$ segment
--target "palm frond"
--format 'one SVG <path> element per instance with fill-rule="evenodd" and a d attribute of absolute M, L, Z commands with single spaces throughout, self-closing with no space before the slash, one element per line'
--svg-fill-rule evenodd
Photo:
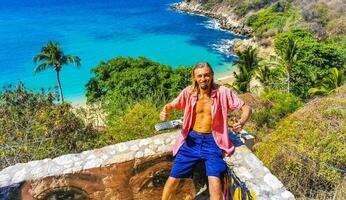
<path fill-rule="evenodd" d="M 290 37 L 289 37 L 286 45 L 285 48 L 282 49 L 280 53 L 281 62 L 286 66 L 287 71 L 291 70 L 290 69 L 295 63 L 297 59 L 298 48 L 297 41 Z"/>
<path fill-rule="evenodd" d="M 254 47 L 250 46 L 243 51 L 239 53 L 238 54 L 239 58 L 238 65 L 241 66 L 246 67 L 248 72 L 253 71 L 257 68 L 259 62 L 259 58 L 257 57 L 258 53 L 258 52 L 257 48 L 252 48 Z"/>
<path fill-rule="evenodd" d="M 313 96 L 318 95 L 328 95 L 330 93 L 326 88 L 322 87 L 323 88 L 310 88 L 308 91 L 309 94 Z"/>
<path fill-rule="evenodd" d="M 310 95 L 327 95 L 333 93 L 337 88 L 338 87 L 342 85 L 345 79 L 344 77 L 344 73 L 341 69 L 340 71 L 336 68 L 331 68 L 327 71 L 329 71 L 328 75 L 323 78 L 319 88 L 310 88 L 308 92 L 309 92 Z"/>
<path fill-rule="evenodd" d="M 267 85 L 267 81 L 268 83 L 270 79 L 272 74 L 270 69 L 268 65 L 263 65 L 259 67 L 258 68 L 256 71 L 256 77 L 262 84 Z"/>
<path fill-rule="evenodd" d="M 81 64 L 81 61 L 79 57 L 77 56 L 68 55 L 64 57 L 66 57 L 66 62 L 69 64 L 75 64 L 78 68 Z"/>
<path fill-rule="evenodd" d="M 49 57 L 49 55 L 44 52 L 40 52 L 40 53 L 34 56 L 33 61 L 34 63 L 38 63 L 39 61 L 43 61 L 48 59 Z"/>
<path fill-rule="evenodd" d="M 33 72 L 34 72 L 34 74 L 41 72 L 51 67 L 53 67 L 53 65 L 46 63 L 48 62 L 43 62 L 45 63 L 42 63 L 36 66 L 36 67 Z"/>
<path fill-rule="evenodd" d="M 250 81 L 252 76 L 252 74 L 245 66 L 239 65 L 237 67 L 238 71 L 237 72 L 233 72 L 233 74 L 235 78 L 235 80 L 232 86 L 236 88 L 237 88 L 238 91 L 243 92 L 248 92 L 249 90 Z"/>

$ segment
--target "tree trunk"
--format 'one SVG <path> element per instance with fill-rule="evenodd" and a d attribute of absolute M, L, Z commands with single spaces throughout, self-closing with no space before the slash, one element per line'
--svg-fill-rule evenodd
<path fill-rule="evenodd" d="M 57 72 L 57 80 L 60 92 L 61 101 L 64 102 L 64 99 L 61 85 L 60 80 L 59 71 L 55 71 Z"/>
<path fill-rule="evenodd" d="M 287 90 L 289 94 L 290 92 L 290 74 L 288 70 L 287 75 Z"/>

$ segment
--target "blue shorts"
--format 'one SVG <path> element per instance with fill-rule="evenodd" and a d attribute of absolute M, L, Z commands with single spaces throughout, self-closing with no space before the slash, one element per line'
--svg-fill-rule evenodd
<path fill-rule="evenodd" d="M 169 176 L 176 178 L 192 178 L 193 171 L 195 166 L 198 161 L 204 161 L 206 170 L 206 176 L 213 176 L 222 178 L 223 174 L 227 168 L 226 164 L 222 156 L 222 151 L 216 144 L 212 134 L 204 134 L 196 132 L 192 130 L 189 133 L 187 138 L 184 143 L 180 148 L 175 158 L 171 172 Z"/>

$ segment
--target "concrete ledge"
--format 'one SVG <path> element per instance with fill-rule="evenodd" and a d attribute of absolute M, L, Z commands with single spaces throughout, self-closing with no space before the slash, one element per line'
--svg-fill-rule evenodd
<path fill-rule="evenodd" d="M 0 187 L 10 186 L 24 181 L 37 180 L 47 177 L 74 173 L 89 169 L 103 167 L 118 163 L 121 163 L 139 158 L 144 158 L 152 155 L 172 152 L 172 146 L 180 133 L 180 129 L 176 131 L 154 136 L 150 138 L 135 140 L 108 146 L 98 149 L 86 151 L 78 154 L 69 154 L 57 157 L 53 159 L 49 158 L 42 160 L 33 161 L 26 163 L 19 163 L 13 166 L 8 167 L 0 171 Z M 268 200 L 268 199 L 289 200 L 295 199 L 291 192 L 286 190 L 282 183 L 274 176 L 270 172 L 254 154 L 244 145 L 236 147 L 235 153 L 230 157 L 226 157 L 225 160 L 230 168 L 231 166 L 235 172 L 246 184 L 250 190 L 255 192 L 259 199 Z M 237 137 L 231 137 L 233 142 L 239 145 L 239 141 L 234 141 Z"/>

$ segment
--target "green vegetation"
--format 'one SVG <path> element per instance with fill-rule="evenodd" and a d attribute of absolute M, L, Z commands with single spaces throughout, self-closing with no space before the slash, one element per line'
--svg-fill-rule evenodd
<path fill-rule="evenodd" d="M 191 69 L 186 67 L 177 68 L 176 70 L 172 70 L 169 66 L 154 62 L 142 57 L 137 59 L 118 57 L 107 62 L 103 62 L 91 71 L 96 75 L 87 83 L 86 96 L 88 102 L 92 103 L 98 101 L 107 101 L 107 98 L 112 98 L 117 99 L 117 103 L 125 105 L 150 97 L 156 98 L 163 101 L 158 101 L 156 105 L 176 97 L 182 89 L 190 83 Z"/>
<path fill-rule="evenodd" d="M 332 96 L 321 98 L 309 103 L 308 105 L 279 122 L 274 132 L 261 143 L 256 149 L 256 153 L 261 159 L 272 171 L 276 175 L 282 180 L 289 189 L 297 195 L 315 198 L 318 193 L 324 193 L 330 199 L 334 194 L 333 190 L 340 182 L 346 171 L 346 101 L 344 97 L 346 93 L 346 86 L 340 87 L 338 93 Z"/>
<path fill-rule="evenodd" d="M 330 75 L 330 68 L 336 68 L 342 72 L 346 69 L 345 61 L 342 54 L 343 50 L 338 46 L 332 43 L 324 42 L 319 42 L 314 38 L 313 38 L 311 33 L 301 29 L 297 29 L 292 31 L 282 33 L 277 35 L 274 41 L 274 46 L 275 50 L 279 56 L 279 59 L 285 61 L 281 65 L 287 66 L 284 68 L 290 67 L 288 72 L 290 79 L 290 90 L 293 94 L 302 98 L 309 98 L 309 88 L 317 88 L 321 86 L 323 78 Z M 294 43 L 294 53 L 289 53 L 289 49 L 293 49 L 289 45 L 293 46 Z M 288 61 L 290 57 L 292 61 Z M 338 84 L 341 85 L 342 81 Z"/>
<path fill-rule="evenodd" d="M 287 86 L 287 80 L 286 75 L 287 73 L 284 68 L 280 63 L 275 60 L 262 60 L 259 64 L 259 66 L 256 71 L 255 74 L 255 79 L 259 81 L 263 86 L 265 88 L 269 88 L 275 90 L 285 90 Z"/>
<path fill-rule="evenodd" d="M 244 23 L 252 27 L 257 37 L 266 38 L 274 36 L 278 33 L 291 30 L 291 28 L 298 27 L 305 28 L 312 32 L 317 37 L 321 39 L 331 36 L 344 36 L 346 33 L 346 19 L 345 15 L 346 11 L 346 7 L 343 1 L 337 0 L 324 1 L 324 0 L 307 1 L 295 0 L 215 0 L 205 0 L 201 1 L 193 0 L 189 0 L 186 2 L 195 1 L 202 4 L 205 10 L 210 10 L 222 8 L 229 9 L 230 12 L 238 15 L 238 18 L 242 18 Z"/>
<path fill-rule="evenodd" d="M 215 5 L 216 3 L 212 1 L 211 1 L 207 2 L 207 3 L 203 5 L 206 10 L 208 10 L 212 9 Z"/>
<path fill-rule="evenodd" d="M 250 16 L 246 18 L 245 23 L 251 27 L 252 27 L 258 37 L 267 36 L 272 36 L 278 33 L 282 32 L 286 29 L 290 28 L 297 20 L 298 22 L 300 16 L 298 11 L 291 7 L 289 3 L 285 1 L 280 1 L 273 4 L 267 8 L 261 10 L 257 13 Z"/>
<path fill-rule="evenodd" d="M 154 124 L 159 122 L 159 114 L 164 104 L 172 100 L 179 95 L 182 89 L 190 84 L 191 68 L 187 67 L 182 67 L 172 70 L 169 66 L 160 64 L 141 57 L 137 59 L 118 57 L 107 62 L 103 62 L 91 71 L 95 72 L 95 77 L 88 81 L 86 95 L 89 103 L 99 102 L 101 104 L 100 109 L 105 113 L 106 132 L 109 134 L 103 138 L 107 141 L 120 142 L 135 139 L 148 137 L 152 135 L 157 134 L 154 130 Z M 182 112 L 174 112 L 171 118 L 176 119 L 181 118 Z"/>
<path fill-rule="evenodd" d="M 249 11 L 254 10 L 256 11 L 266 6 L 272 2 L 268 0 L 245 0 L 239 1 L 241 0 L 228 0 L 227 2 L 231 4 L 231 5 L 235 7 L 235 11 L 238 15 L 243 16 L 245 16 Z"/>
<path fill-rule="evenodd" d="M 291 31 L 280 33 L 275 37 L 274 44 L 274 49 L 277 56 L 269 60 L 262 60 L 261 62 L 257 56 L 257 50 L 250 47 L 239 53 L 239 61 L 237 64 L 237 70 L 234 72 L 235 80 L 233 87 L 240 92 L 250 92 L 249 84 L 251 79 L 255 78 L 260 81 L 265 86 L 272 89 L 284 89 L 301 98 L 306 99 L 317 93 L 309 92 L 310 88 L 319 88 L 323 86 L 326 90 L 330 91 L 343 84 L 345 71 L 346 67 L 343 52 L 346 50 L 342 48 L 335 42 L 320 42 L 316 40 L 310 32 L 302 29 L 295 29 Z M 337 84 L 326 86 L 328 79 L 335 79 Z M 330 70 L 336 67 L 338 75 L 335 75 L 334 71 Z M 329 84 L 334 84 L 329 81 Z"/>
<path fill-rule="evenodd" d="M 263 92 L 260 96 L 258 106 L 254 109 L 251 120 L 247 125 L 247 130 L 255 134 L 258 142 L 255 147 L 257 155 L 271 171 L 283 181 L 284 185 L 298 197 L 323 199 L 332 198 L 337 192 L 342 193 L 345 189 L 338 189 L 344 179 L 346 170 L 345 150 L 346 126 L 345 116 L 346 102 L 344 96 L 346 92 L 346 85 L 339 89 L 345 82 L 346 59 L 344 54 L 346 47 L 344 38 L 331 38 L 319 42 L 309 31 L 302 29 L 293 29 L 290 31 L 277 34 L 274 41 L 274 48 L 276 55 L 267 60 L 261 60 L 253 71 L 250 67 L 243 67 L 244 56 L 240 58 L 236 75 L 235 88 L 244 88 L 241 92 L 249 92 L 249 82 L 256 80 L 262 82 Z M 333 95 L 319 100 L 310 100 L 316 95 Z M 309 102 L 305 107 L 301 108 L 303 104 L 302 100 Z M 333 94 L 340 89 L 338 95 Z M 250 69 L 246 71 L 242 69 Z"/>
<path fill-rule="evenodd" d="M 297 41 L 296 41 L 292 38 L 288 38 L 287 42 L 284 48 L 282 49 L 278 49 L 278 54 L 280 62 L 280 65 L 283 66 L 286 72 L 287 76 L 287 91 L 289 94 L 290 90 L 290 81 L 291 83 L 290 74 L 292 73 L 292 69 L 295 64 L 296 64 L 297 60 L 297 53 L 298 49 L 297 45 Z"/>
<path fill-rule="evenodd" d="M 198 2 L 202 2 L 204 9 L 209 10 L 221 7 L 229 8 L 231 12 L 237 14 L 239 17 L 244 19 L 243 22 L 253 28 L 257 37 L 263 37 L 265 38 L 274 36 L 278 33 L 285 31 L 289 31 L 291 28 L 298 27 L 306 28 L 319 38 L 325 38 L 331 36 L 344 36 L 346 33 L 346 19 L 344 13 L 346 13 L 346 7 L 342 1 L 332 0 L 327 2 L 322 0 L 311 1 L 289 0 L 277 0 L 273 1 L 267 0 L 207 0 Z"/>
<path fill-rule="evenodd" d="M 257 49 L 253 48 L 250 46 L 243 51 L 238 54 L 239 58 L 239 60 L 237 63 L 237 72 L 233 72 L 234 78 L 235 76 L 235 81 L 232 86 L 233 88 L 239 92 L 249 92 L 250 88 L 250 81 L 254 73 L 258 66 L 259 59 L 257 56 L 258 52 Z"/>
<path fill-rule="evenodd" d="M 173 70 L 168 66 L 157 63 L 144 58 L 133 59 L 120 57 L 102 63 L 94 69 L 95 77 L 90 80 L 87 86 L 87 98 L 96 107 L 73 109 L 71 105 L 67 103 L 56 104 L 56 97 L 52 93 L 36 92 L 26 89 L 23 84 L 13 87 L 6 87 L 0 94 L 0 169 L 15 163 L 41 159 L 98 148 L 107 145 L 135 139 L 148 137 L 157 133 L 154 129 L 154 125 L 159 122 L 159 113 L 163 105 L 177 96 L 183 88 L 190 84 L 191 68 L 183 67 Z M 100 111 L 105 120 L 106 128 L 102 130 L 97 130 L 92 127 Z M 175 119 L 182 117 L 182 112 L 174 112 L 171 117 Z M 51 65 L 46 62 L 40 69 Z M 95 118 L 90 121 L 90 117 Z"/>
<path fill-rule="evenodd" d="M 346 89 L 345 81 L 346 73 L 346 22 L 344 14 L 346 7 L 333 0 L 327 4 L 321 1 L 302 1 L 238 0 L 208 0 L 202 1 L 204 9 L 211 10 L 221 5 L 232 7 L 233 11 L 244 18 L 246 24 L 252 27 L 257 37 L 274 39 L 273 45 L 276 55 L 267 60 L 259 60 L 257 49 L 249 47 L 239 54 L 238 68 L 234 74 L 236 80 L 232 87 L 241 93 L 251 92 L 250 81 L 259 81 L 264 89 L 262 94 L 258 97 L 251 96 L 250 100 L 256 99 L 258 106 L 253 112 L 252 118 L 246 128 L 256 135 L 258 142 L 255 149 L 257 155 L 270 170 L 283 181 L 284 185 L 298 197 L 309 198 L 331 199 L 341 183 L 345 184 L 346 162 L 346 103 L 345 99 Z M 191 68 L 183 67 L 173 70 L 168 66 L 142 58 L 135 59 L 119 57 L 100 64 L 91 71 L 96 75 L 87 84 L 86 95 L 88 103 L 92 105 L 99 105 L 106 126 L 103 131 L 95 131 L 90 124 L 85 124 L 86 119 L 77 115 L 68 103 L 54 104 L 55 98 L 51 93 L 36 93 L 28 90 L 21 84 L 16 89 L 8 88 L 0 93 L 0 146 L 1 168 L 15 163 L 72 153 L 95 148 L 110 144 L 146 137 L 157 134 L 152 128 L 159 120 L 159 113 L 163 105 L 178 95 L 180 91 L 190 83 Z M 59 73 L 62 65 L 72 63 L 79 65 L 80 59 L 75 56 L 64 56 L 57 43 L 49 42 L 33 60 L 42 62 L 34 71 L 39 72 L 48 68 L 54 68 L 56 72 L 62 101 L 63 97 L 59 77 Z M 175 112 L 171 118 L 180 118 L 183 113 Z M 315 98 L 316 94 L 329 96 Z M 82 108 L 81 113 L 86 113 Z M 303 100 L 306 104 L 303 108 Z M 332 7 L 333 3 L 338 6 Z"/>
<path fill-rule="evenodd" d="M 311 88 L 308 90 L 309 94 L 316 95 L 327 95 L 332 93 L 339 87 L 340 87 L 345 80 L 345 73 L 342 69 L 340 72 L 337 68 L 331 68 L 330 70 L 329 68 L 329 73 L 324 77 L 323 78 L 321 83 L 321 87 L 317 88 Z"/>
<path fill-rule="evenodd" d="M 277 122 L 284 118 L 289 114 L 295 111 L 299 108 L 303 106 L 303 102 L 297 97 L 290 93 L 279 91 L 272 90 L 274 91 L 268 91 L 262 94 L 260 97 L 261 100 L 266 106 L 255 111 L 252 116 L 252 119 L 255 123 L 258 131 L 263 127 L 274 128 Z"/>
<path fill-rule="evenodd" d="M 147 100 L 142 101 L 138 102 L 124 110 L 124 115 L 111 115 L 107 117 L 107 136 L 102 139 L 110 140 L 115 143 L 132 140 L 140 138 L 146 138 L 158 133 L 154 129 L 154 125 L 159 122 L 159 114 L 162 108 L 163 107 L 158 107 L 154 104 L 154 100 Z M 112 114 L 114 112 L 107 112 Z"/>
<path fill-rule="evenodd" d="M 63 65 L 71 64 L 75 64 L 80 67 L 80 58 L 76 56 L 68 55 L 64 55 L 58 43 L 53 42 L 49 41 L 46 46 L 43 47 L 40 53 L 39 53 L 34 57 L 34 61 L 35 63 L 42 62 L 34 69 L 34 73 L 37 73 L 45 70 L 49 68 L 53 68 L 55 71 L 57 76 L 57 80 L 60 91 L 60 95 L 62 102 L 64 101 L 62 89 L 60 81 L 60 69 L 61 71 Z"/>
<path fill-rule="evenodd" d="M 84 124 L 83 120 L 75 115 L 72 111 L 71 105 L 66 103 L 58 104 L 53 103 L 55 99 L 51 93 L 45 94 L 43 91 L 38 93 L 26 89 L 22 83 L 14 88 L 10 87 L 5 88 L 0 94 L 0 159 L 0 169 L 19 162 L 27 162 L 31 160 L 35 160 L 58 156 L 63 154 L 80 152 L 86 150 L 99 147 L 103 145 L 94 142 L 99 140 L 99 134 L 90 126 Z"/>

